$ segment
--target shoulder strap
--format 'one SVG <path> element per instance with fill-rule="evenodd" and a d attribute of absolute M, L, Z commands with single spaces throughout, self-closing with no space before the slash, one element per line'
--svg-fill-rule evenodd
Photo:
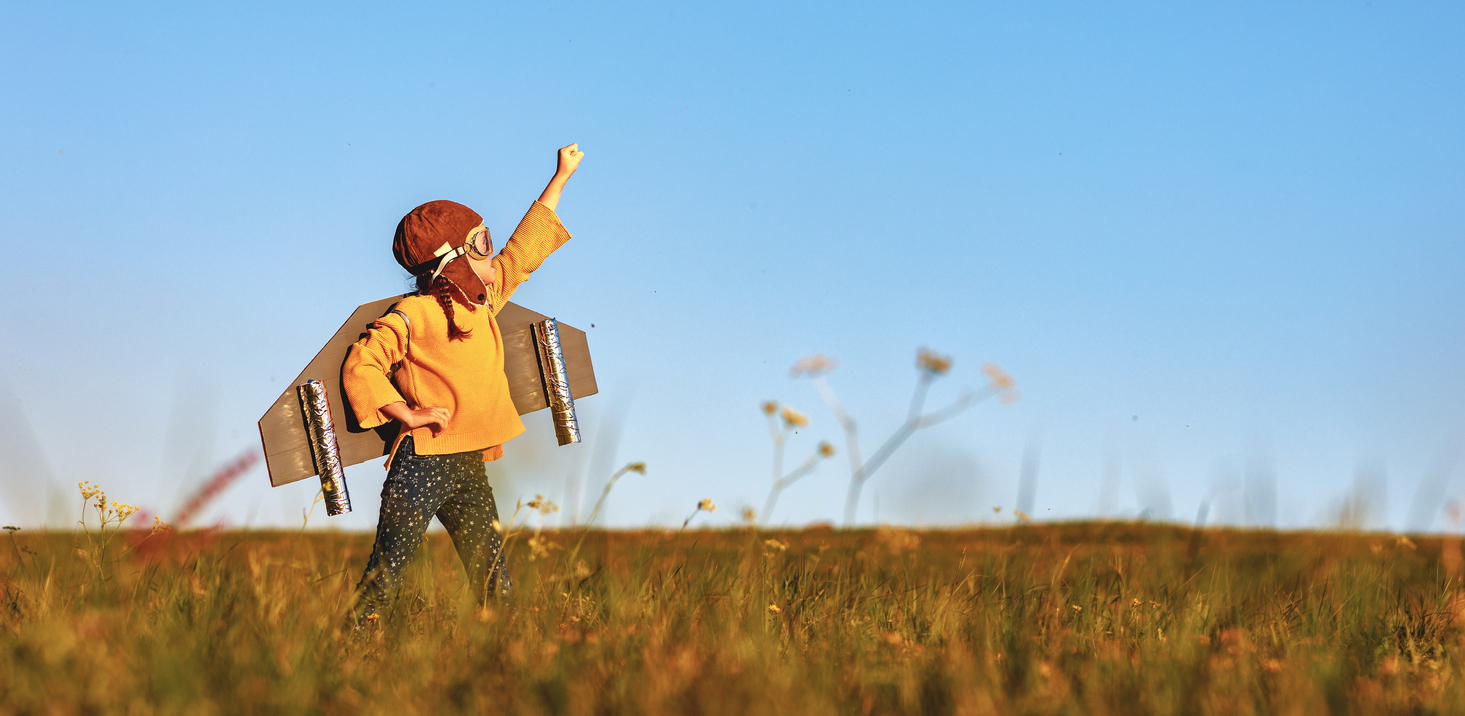
<path fill-rule="evenodd" d="M 402 318 L 407 330 L 407 345 L 404 351 L 404 355 L 410 354 L 411 336 L 412 332 L 410 319 L 401 311 L 394 307 L 388 312 L 396 314 Z"/>

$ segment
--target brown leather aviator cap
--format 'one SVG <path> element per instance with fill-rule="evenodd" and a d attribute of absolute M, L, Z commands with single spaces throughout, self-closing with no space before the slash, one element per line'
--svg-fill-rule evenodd
<path fill-rule="evenodd" d="M 482 218 L 475 212 L 462 204 L 445 200 L 437 200 L 420 205 L 407 214 L 398 224 L 393 243 L 393 254 L 399 264 L 415 276 L 432 275 L 437 271 L 458 289 L 464 298 L 477 305 L 484 305 L 488 288 L 473 270 L 462 250 L 470 231 L 482 223 Z"/>

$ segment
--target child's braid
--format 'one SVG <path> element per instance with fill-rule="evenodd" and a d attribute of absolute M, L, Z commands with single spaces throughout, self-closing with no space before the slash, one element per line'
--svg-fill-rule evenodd
<path fill-rule="evenodd" d="M 470 336 L 471 330 L 467 331 L 463 330 L 455 323 L 453 299 L 451 293 L 453 289 L 452 285 L 444 276 L 440 276 L 431 284 L 430 293 L 436 297 L 437 301 L 443 310 L 448 322 L 448 334 L 450 340 L 463 340 Z"/>

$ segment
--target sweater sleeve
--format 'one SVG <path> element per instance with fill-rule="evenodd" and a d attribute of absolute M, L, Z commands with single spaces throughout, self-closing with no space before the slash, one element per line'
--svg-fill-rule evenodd
<path fill-rule="evenodd" d="M 391 419 L 381 412 L 382 407 L 398 402 L 406 402 L 389 377 L 393 366 L 404 358 L 407 348 L 408 332 L 404 321 L 399 314 L 390 313 L 372 323 L 366 334 L 351 347 L 342 368 L 342 389 L 361 427 L 372 428 L 385 424 Z"/>
<path fill-rule="evenodd" d="M 490 304 L 495 312 L 499 311 L 521 283 L 527 280 L 530 273 L 537 269 L 550 254 L 570 239 L 571 235 L 563 226 L 555 212 L 540 202 L 535 201 L 500 252 L 493 260 L 498 270 L 498 280 L 489 288 L 491 296 Z"/>

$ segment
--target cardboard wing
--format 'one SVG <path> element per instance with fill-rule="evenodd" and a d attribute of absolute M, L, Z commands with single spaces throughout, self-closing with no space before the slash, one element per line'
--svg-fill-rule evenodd
<path fill-rule="evenodd" d="M 396 423 L 366 430 L 357 423 L 340 388 L 341 369 L 349 350 L 374 320 L 384 315 L 403 296 L 395 296 L 359 306 L 323 348 L 272 405 L 258 422 L 272 486 L 280 486 L 316 475 L 296 388 L 307 380 L 315 379 L 325 384 L 343 466 L 356 464 L 385 455 L 396 435 Z M 549 406 L 540 370 L 532 324 L 547 317 L 510 302 L 496 316 L 505 345 L 505 370 L 513 403 L 521 416 Z M 579 399 L 598 392 L 585 333 L 562 322 L 558 327 L 572 397 Z"/>

